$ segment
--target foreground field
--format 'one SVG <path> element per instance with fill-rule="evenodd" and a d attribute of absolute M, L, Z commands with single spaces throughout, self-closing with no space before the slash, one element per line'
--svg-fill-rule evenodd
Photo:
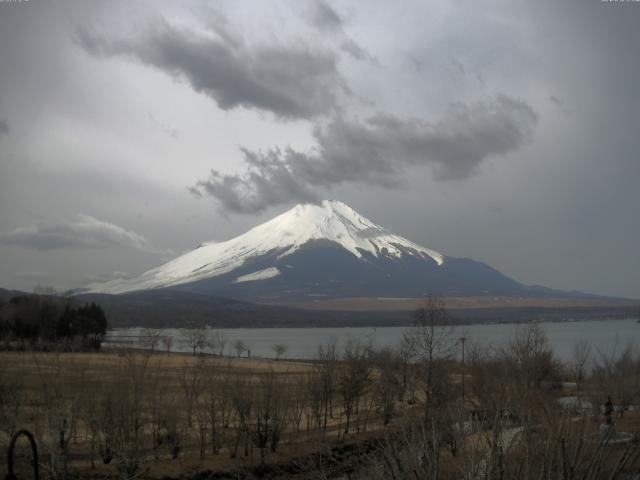
<path fill-rule="evenodd" d="M 507 348 L 496 352 L 469 345 L 465 365 L 450 361 L 450 330 L 433 322 L 432 313 L 426 312 L 411 336 L 398 350 L 375 350 L 368 346 L 350 342 L 342 353 L 332 345 L 320 346 L 313 361 L 304 362 L 126 350 L 90 353 L 0 352 L 0 446 L 7 445 L 12 434 L 23 427 L 33 432 L 38 443 L 42 475 L 51 478 L 133 479 L 138 478 L 228 478 L 473 479 L 480 478 L 622 479 L 640 470 L 640 443 L 636 434 L 640 429 L 640 355 L 630 348 L 611 358 L 602 357 L 587 369 L 588 347 L 576 352 L 573 362 L 562 365 L 554 359 L 543 331 L 535 324 L 521 329 Z M 24 478 L 28 478 L 30 456 L 21 440 L 17 465 Z M 602 406 L 611 398 L 612 409 L 605 418 Z"/>
<path fill-rule="evenodd" d="M 365 396 L 356 384 L 346 406 L 338 394 L 338 362 L 320 369 L 318 363 L 180 354 L 165 354 L 123 350 L 104 353 L 1 352 L 3 416 L 7 423 L 0 434 L 0 444 L 8 444 L 10 432 L 26 427 L 35 433 L 42 451 L 64 457 L 64 470 L 83 476 L 114 476 L 140 471 L 154 478 L 195 474 L 207 470 L 220 471 L 251 470 L 260 465 L 313 454 L 321 446 L 379 430 L 384 423 L 371 391 Z M 368 366 L 360 373 L 373 378 L 380 375 Z M 0 461 L 6 465 L 5 448 Z"/>

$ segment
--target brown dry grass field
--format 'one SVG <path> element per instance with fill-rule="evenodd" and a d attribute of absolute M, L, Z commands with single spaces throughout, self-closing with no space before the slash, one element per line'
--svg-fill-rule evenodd
<path fill-rule="evenodd" d="M 603 443 L 601 407 L 609 392 L 616 403 L 635 404 L 640 382 L 640 357 L 621 356 L 624 362 L 612 359 L 600 373 L 587 376 L 553 362 L 538 326 L 532 325 L 525 336 L 514 339 L 511 349 L 500 354 L 470 351 L 465 368 L 454 362 L 411 362 L 397 353 L 352 350 L 350 355 L 319 356 L 313 361 L 258 359 L 127 350 L 82 353 L 0 352 L 0 478 L 6 476 L 6 453 L 11 433 L 24 428 L 34 433 L 40 450 L 41 478 L 152 479 L 350 478 L 355 479 L 521 478 L 543 469 L 558 474 L 552 478 L 621 479 L 640 468 L 640 412 L 632 409 L 615 414 L 616 431 L 625 433 L 631 441 L 621 445 Z M 589 412 L 561 409 L 556 401 L 563 396 L 581 397 L 590 402 Z M 17 452 L 19 478 L 29 478 L 29 457 L 23 440 Z M 466 379 L 466 397 L 461 397 L 462 373 Z M 581 377 L 579 391 L 574 379 Z"/>
<path fill-rule="evenodd" d="M 335 392 L 326 428 L 319 428 L 308 404 L 311 400 L 306 392 L 314 366 L 313 362 L 265 359 L 254 359 L 178 353 L 153 353 L 123 350 L 87 353 L 0 352 L 0 367 L 3 388 L 15 388 L 17 405 L 2 405 L 3 410 L 16 410 L 16 429 L 27 428 L 35 434 L 41 453 L 41 464 L 44 452 L 58 452 L 58 431 L 65 431 L 68 453 L 67 469 L 76 475 L 100 478 L 117 477 L 119 473 L 114 463 L 104 464 L 100 456 L 109 421 L 126 423 L 134 415 L 143 425 L 139 431 L 140 469 L 152 478 L 193 476 L 202 471 L 232 471 L 255 468 L 261 464 L 261 455 L 254 445 L 244 452 L 242 439 L 238 455 L 232 455 L 237 435 L 234 405 L 243 394 L 253 400 L 253 416 L 262 407 L 265 394 L 286 403 L 286 420 L 276 452 L 267 451 L 266 462 L 273 464 L 309 457 L 323 444 L 366 439 L 369 433 L 384 428 L 379 414 L 375 412 L 372 398 L 361 399 L 358 412 L 353 415 L 349 435 L 344 433 L 344 410 Z M 206 402 L 210 395 L 226 397 L 227 405 L 217 404 L 216 420 L 223 431 L 218 434 L 219 450 L 213 455 L 211 432 L 205 432 L 204 453 L 200 454 L 201 428 L 211 429 L 210 405 Z M 180 435 L 180 453 L 173 458 L 166 440 L 154 451 L 154 442 L 163 435 L 167 437 L 173 431 Z M 6 475 L 6 447 L 10 441 L 6 426 L 0 433 L 0 477 Z M 274 391 L 266 390 L 265 381 L 274 377 Z M 108 409 L 125 409 L 124 419 Z M 120 447 L 124 449 L 131 447 L 124 438 Z M 256 418 L 247 420 L 255 425 Z M 26 453 L 22 467 L 27 463 Z"/>

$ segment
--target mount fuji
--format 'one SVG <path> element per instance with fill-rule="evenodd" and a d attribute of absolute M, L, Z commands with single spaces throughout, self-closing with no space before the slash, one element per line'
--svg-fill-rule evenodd
<path fill-rule="evenodd" d="M 202 244 L 192 251 L 134 278 L 89 285 L 83 293 L 119 294 L 162 289 L 267 302 L 317 300 L 356 297 L 421 297 L 425 295 L 466 296 L 506 295 L 535 296 L 549 294 L 556 291 L 521 284 L 485 264 L 473 260 L 450 257 L 394 234 L 364 217 L 342 202 L 326 199 L 318 204 L 301 204 L 231 240 Z"/>

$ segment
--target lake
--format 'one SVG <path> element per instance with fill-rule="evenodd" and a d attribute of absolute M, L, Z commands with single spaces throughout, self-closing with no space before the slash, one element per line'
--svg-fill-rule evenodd
<path fill-rule="evenodd" d="M 246 343 L 251 351 L 251 356 L 274 357 L 272 346 L 277 343 L 287 345 L 286 358 L 295 358 L 308 359 L 313 358 L 319 345 L 325 345 L 329 342 L 336 341 L 339 349 L 350 339 L 366 342 L 370 341 L 377 347 L 398 345 L 408 327 L 346 327 L 342 328 L 257 328 L 217 329 L 227 341 L 224 354 L 233 355 L 232 342 L 239 339 Z M 619 352 L 629 344 L 640 345 L 640 323 L 635 319 L 599 320 L 539 323 L 543 328 L 556 355 L 562 360 L 570 360 L 576 343 L 584 339 L 591 345 L 593 354 Z M 470 342 L 498 348 L 505 346 L 513 337 L 517 329 L 523 326 L 518 324 L 474 324 L 454 327 L 453 338 L 467 337 L 467 348 Z M 140 336 L 144 335 L 144 329 L 140 328 L 110 329 L 104 344 L 105 348 L 114 347 L 125 343 L 129 346 L 141 347 Z M 182 329 L 162 329 L 160 335 L 173 337 L 171 351 L 190 351 L 189 347 L 183 344 Z"/>

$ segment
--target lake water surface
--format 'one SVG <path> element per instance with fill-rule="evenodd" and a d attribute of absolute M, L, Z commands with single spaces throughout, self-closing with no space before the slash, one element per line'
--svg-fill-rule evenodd
<path fill-rule="evenodd" d="M 339 350 L 350 339 L 366 342 L 370 341 L 377 347 L 398 345 L 408 327 L 346 327 L 342 328 L 256 328 L 218 329 L 227 341 L 224 354 L 233 354 L 231 343 L 239 338 L 249 346 L 252 356 L 270 357 L 274 355 L 272 348 L 273 344 L 283 344 L 287 346 L 286 358 L 313 358 L 319 346 L 333 341 L 337 342 Z M 550 344 L 559 358 L 566 361 L 570 359 L 575 345 L 579 341 L 584 340 L 589 342 L 596 357 L 599 352 L 609 354 L 620 351 L 629 344 L 640 346 L 640 324 L 635 318 L 622 320 L 600 320 L 540 323 L 548 336 Z M 454 327 L 453 338 L 467 337 L 467 343 L 473 342 L 498 348 L 505 346 L 513 337 L 517 329 L 523 326 L 516 324 L 479 324 Z M 144 334 L 144 329 L 140 328 L 110 329 L 104 347 L 118 346 L 116 342 L 125 341 L 131 346 L 142 346 L 139 337 Z M 160 335 L 173 337 L 171 351 L 189 351 L 189 347 L 183 343 L 182 329 L 162 329 Z"/>

